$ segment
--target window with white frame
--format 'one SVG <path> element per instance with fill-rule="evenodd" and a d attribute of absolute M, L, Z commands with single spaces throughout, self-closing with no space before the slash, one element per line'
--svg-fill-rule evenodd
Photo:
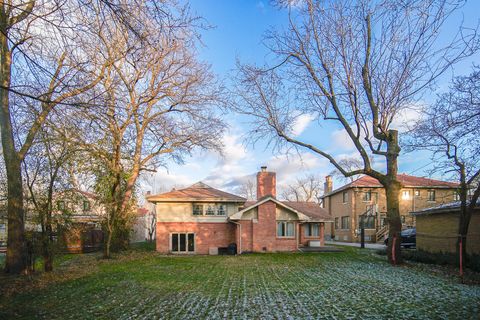
<path fill-rule="evenodd" d="M 342 195 L 344 205 L 346 202 L 347 204 L 348 198 L 348 192 L 346 191 L 344 191 Z"/>
<path fill-rule="evenodd" d="M 341 218 L 341 229 L 350 229 L 350 216 L 344 216 L 342 217 Z"/>
<path fill-rule="evenodd" d="M 402 200 L 409 200 L 410 198 L 410 191 L 408 190 L 403 190 L 402 193 Z"/>
<path fill-rule="evenodd" d="M 218 204 L 217 207 L 217 215 L 222 216 L 226 215 L 226 209 L 224 204 Z"/>
<path fill-rule="evenodd" d="M 364 192 L 363 196 L 363 200 L 364 202 L 368 202 L 371 201 L 372 197 L 372 195 L 371 191 L 366 191 L 368 192 Z"/>
<path fill-rule="evenodd" d="M 193 207 L 193 215 L 203 215 L 203 205 L 201 204 L 194 204 Z"/>
<path fill-rule="evenodd" d="M 206 207 L 205 211 L 205 215 L 215 215 L 215 205 L 213 204 L 207 204 Z"/>
<path fill-rule="evenodd" d="M 456 191 L 455 190 L 453 195 L 454 201 L 460 201 L 460 194 Z"/>
<path fill-rule="evenodd" d="M 415 190 L 414 193 L 415 197 L 420 197 L 420 190 Z"/>
<path fill-rule="evenodd" d="M 193 215 L 197 216 L 201 216 L 205 215 L 210 216 L 225 216 L 226 214 L 226 205 L 224 204 L 206 203 L 208 204 L 195 204 L 194 202 L 193 207 L 193 212 L 192 210 Z"/>
<path fill-rule="evenodd" d="M 305 226 L 305 236 L 308 237 L 319 237 L 320 235 L 320 224 L 318 223 L 307 223 Z"/>
<path fill-rule="evenodd" d="M 294 231 L 295 227 L 294 222 L 284 221 L 278 221 L 277 224 L 277 236 L 280 237 L 294 237 L 295 233 Z"/>

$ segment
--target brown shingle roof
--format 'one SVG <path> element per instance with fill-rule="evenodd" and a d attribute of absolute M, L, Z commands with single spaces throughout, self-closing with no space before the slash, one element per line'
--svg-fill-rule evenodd
<path fill-rule="evenodd" d="M 152 202 L 173 201 L 222 201 L 241 202 L 245 202 L 246 199 L 211 187 L 201 182 L 198 182 L 191 186 L 183 189 L 175 190 L 161 194 L 148 196 L 147 200 Z"/>
<path fill-rule="evenodd" d="M 327 220 L 332 219 L 332 216 L 323 208 L 318 204 L 317 203 L 309 202 L 300 202 L 286 201 L 282 201 L 282 203 L 289 207 L 290 207 L 306 215 L 312 219 L 313 221 L 318 220 Z"/>
<path fill-rule="evenodd" d="M 312 219 L 312 221 L 321 220 L 331 220 L 332 216 L 323 208 L 319 204 L 312 202 L 306 202 L 284 201 L 279 201 L 284 205 L 300 212 Z M 247 208 L 255 205 L 259 201 L 247 201 L 241 209 Z"/>
<path fill-rule="evenodd" d="M 398 180 L 402 183 L 404 187 L 410 187 L 443 188 L 458 188 L 458 183 L 444 181 L 421 177 L 418 177 L 405 174 L 398 174 Z M 372 177 L 365 175 L 352 182 L 341 187 L 325 195 L 326 196 L 332 195 L 341 191 L 347 189 L 355 187 L 383 187 L 378 180 Z"/>

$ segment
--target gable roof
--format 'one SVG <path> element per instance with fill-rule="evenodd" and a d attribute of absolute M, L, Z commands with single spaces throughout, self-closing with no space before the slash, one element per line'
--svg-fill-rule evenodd
<path fill-rule="evenodd" d="M 244 208 L 238 212 L 230 216 L 229 219 L 236 220 L 241 219 L 242 215 L 246 212 L 257 207 L 265 202 L 272 201 L 278 205 L 297 214 L 300 220 L 308 221 L 323 222 L 331 222 L 334 220 L 332 218 L 325 209 L 321 208 L 318 204 L 310 202 L 302 202 L 284 201 L 280 201 L 270 196 L 262 199 L 258 201 L 251 201 L 245 202 Z"/>
<path fill-rule="evenodd" d="M 149 202 L 184 202 L 189 201 L 206 202 L 210 201 L 227 202 L 245 202 L 247 199 L 219 190 L 211 187 L 202 182 L 198 182 L 186 188 L 175 190 L 174 188 L 172 191 L 160 194 L 155 195 L 151 195 L 146 197 Z"/>
<path fill-rule="evenodd" d="M 442 188 L 447 189 L 454 188 L 458 188 L 458 183 L 451 182 L 438 180 L 422 177 L 413 176 L 405 174 L 398 174 L 397 179 L 402 183 L 404 187 L 431 188 Z M 357 187 L 382 188 L 383 187 L 378 180 L 369 176 L 365 175 L 349 183 L 322 196 L 322 198 L 332 195 L 344 190 Z"/>

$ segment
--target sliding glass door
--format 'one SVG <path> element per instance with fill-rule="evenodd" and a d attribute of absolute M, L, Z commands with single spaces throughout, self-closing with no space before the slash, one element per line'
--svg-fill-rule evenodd
<path fill-rule="evenodd" d="M 171 252 L 176 253 L 193 253 L 195 250 L 195 237 L 194 233 L 172 233 L 171 236 Z"/>

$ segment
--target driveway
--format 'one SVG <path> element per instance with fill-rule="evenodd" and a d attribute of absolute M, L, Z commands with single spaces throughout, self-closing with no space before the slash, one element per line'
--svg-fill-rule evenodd
<path fill-rule="evenodd" d="M 325 241 L 325 244 L 332 245 L 346 246 L 355 247 L 360 247 L 360 243 L 343 242 L 337 241 Z M 365 243 L 365 248 L 370 249 L 384 249 L 387 247 L 383 244 L 373 243 Z"/>

